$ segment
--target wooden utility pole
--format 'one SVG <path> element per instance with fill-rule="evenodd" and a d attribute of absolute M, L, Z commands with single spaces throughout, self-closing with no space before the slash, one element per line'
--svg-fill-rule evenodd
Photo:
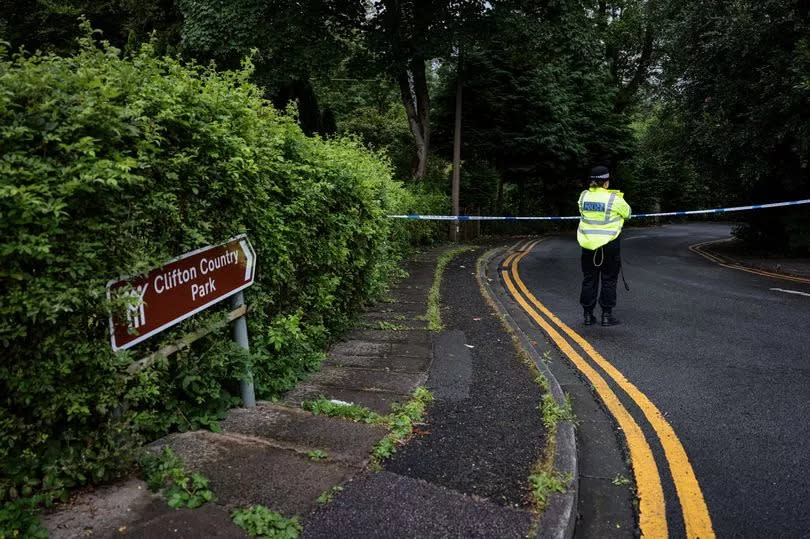
<path fill-rule="evenodd" d="M 460 155 L 461 133 L 462 99 L 462 61 L 461 54 L 459 51 L 459 56 L 457 72 L 457 84 L 455 110 L 455 125 L 454 136 L 453 159 L 452 194 L 453 216 L 459 216 L 460 178 Z M 451 222 L 451 240 L 455 242 L 459 240 L 459 221 L 455 220 Z"/>

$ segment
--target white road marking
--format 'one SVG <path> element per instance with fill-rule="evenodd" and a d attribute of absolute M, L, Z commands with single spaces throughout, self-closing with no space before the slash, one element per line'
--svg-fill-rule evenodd
<path fill-rule="evenodd" d="M 808 297 L 810 297 L 810 293 L 800 292 L 802 291 L 791 290 L 787 290 L 779 288 L 770 288 L 771 291 L 777 291 L 792 294 L 800 295 Z"/>

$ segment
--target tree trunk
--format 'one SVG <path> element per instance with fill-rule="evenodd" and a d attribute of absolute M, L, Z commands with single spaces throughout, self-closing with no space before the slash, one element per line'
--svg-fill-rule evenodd
<path fill-rule="evenodd" d="M 310 136 L 320 131 L 321 127 L 321 114 L 316 95 L 312 86 L 308 79 L 296 79 L 284 84 L 273 98 L 274 105 L 282 112 L 291 100 L 297 102 L 298 112 L 298 121 L 302 130 L 306 135 Z"/>
<path fill-rule="evenodd" d="M 518 216 L 525 216 L 526 212 L 526 206 L 527 198 L 526 187 L 527 181 L 525 176 L 521 175 L 518 180 Z"/>
<path fill-rule="evenodd" d="M 656 9 L 656 0 L 649 0 L 646 6 L 646 22 L 643 39 L 642 46 L 633 76 L 626 86 L 622 86 L 621 82 L 616 79 L 615 73 L 613 79 L 618 81 L 619 91 L 615 102 L 614 111 L 619 113 L 623 112 L 632 101 L 641 85 L 646 81 L 654 49 L 654 43 L 656 28 L 654 24 L 654 12 Z"/>
<path fill-rule="evenodd" d="M 455 111 L 454 140 L 453 151 L 453 170 L 451 191 L 453 210 L 453 216 L 459 216 L 460 188 L 460 157 L 461 135 L 462 95 L 461 57 L 459 56 L 457 75 L 457 81 Z M 457 241 L 458 229 L 458 221 L 455 221 L 451 234 L 452 241 Z"/>
<path fill-rule="evenodd" d="M 417 158 L 413 173 L 414 179 L 422 179 L 426 175 L 428 159 L 430 136 L 429 113 L 429 98 L 424 59 L 419 56 L 410 61 L 407 69 L 400 72 L 398 79 L 402 100 L 408 119 L 410 128 L 413 135 L 417 151 Z"/>
<path fill-rule="evenodd" d="M 497 167 L 498 173 L 497 196 L 496 199 L 496 215 L 500 216 L 503 215 L 503 202 L 504 172 Z"/>

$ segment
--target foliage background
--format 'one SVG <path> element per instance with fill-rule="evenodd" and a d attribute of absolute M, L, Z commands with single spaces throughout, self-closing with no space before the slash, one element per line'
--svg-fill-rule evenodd
<path fill-rule="evenodd" d="M 36 494 L 41 502 L 67 496 L 67 488 L 109 480 L 124 470 L 140 443 L 172 430 L 216 426 L 216 420 L 238 400 L 238 381 L 251 365 L 260 397 L 270 397 L 290 387 L 306 371 L 317 368 L 331 334 L 347 324 L 355 310 L 384 289 L 411 243 L 432 240 L 432 230 L 384 218 L 386 213 L 415 211 L 421 199 L 392 180 L 389 160 L 353 139 L 306 137 L 296 122 L 294 108 L 282 114 L 263 98 L 261 89 L 249 82 L 252 65 L 246 60 L 241 70 L 224 72 L 156 55 L 148 44 L 126 59 L 111 45 L 95 46 L 87 24 L 78 53 L 69 56 L 13 54 L 0 47 L 0 323 L 0 469 L 0 502 Z M 251 351 L 248 355 L 217 334 L 140 373 L 128 376 L 125 366 L 193 328 L 223 317 L 226 305 L 189 320 L 130 351 L 112 353 L 109 344 L 108 312 L 124 305 L 106 302 L 105 283 L 116 276 L 137 274 L 191 249 L 220 242 L 245 231 L 259 254 L 256 284 L 246 291 Z"/>
<path fill-rule="evenodd" d="M 639 147 L 625 169 L 650 203 L 657 200 L 663 210 L 776 202 L 810 197 L 810 4 L 802 1 L 744 0 L 711 2 L 659 2 L 656 45 L 661 59 L 635 112 Z M 802 207 L 737 214 L 742 223 L 736 234 L 751 245 L 775 253 L 810 256 L 810 214 Z"/>

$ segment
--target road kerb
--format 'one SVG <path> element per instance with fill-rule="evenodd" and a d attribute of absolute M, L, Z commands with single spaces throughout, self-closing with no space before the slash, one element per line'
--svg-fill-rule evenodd
<path fill-rule="evenodd" d="M 687 537 L 715 537 L 707 507 L 697 480 L 686 453 L 675 432 L 654 404 L 586 341 L 552 313 L 532 294 L 521 280 L 517 267 L 520 261 L 531 249 L 512 259 L 513 273 L 518 286 L 529 301 L 538 309 L 554 324 L 565 332 L 639 407 L 647 420 L 653 428 L 661 443 L 675 483 L 676 489 L 683 513 Z M 590 378 L 587 372 L 581 368 L 578 360 L 582 360 L 584 369 L 593 369 L 572 349 L 574 356 L 569 355 L 583 373 Z M 642 533 L 658 537 L 658 532 L 651 533 L 644 527 L 645 517 L 641 514 Z M 540 317 L 531 316 L 548 332 L 547 323 Z M 558 344 L 570 348 L 570 344 L 563 338 Z M 516 289 L 513 293 L 520 303 L 520 295 Z M 648 526 L 656 523 L 648 521 Z M 549 328 L 558 336 L 555 329 Z M 634 457 L 634 469 L 637 464 Z M 637 482 L 640 490 L 642 485 Z M 654 488 L 651 493 L 655 496 Z M 617 415 L 616 420 L 621 422 Z M 610 410 L 610 405 L 605 402 Z"/>
<path fill-rule="evenodd" d="M 796 275 L 772 272 L 751 266 L 725 255 L 720 255 L 706 247 L 716 243 L 730 241 L 727 237 L 726 239 L 705 241 L 689 246 L 689 250 L 716 264 L 727 268 L 772 278 L 806 284 L 810 284 L 810 279 Z"/>
<path fill-rule="evenodd" d="M 561 421 L 557 427 L 553 466 L 554 471 L 561 476 L 571 475 L 570 488 L 566 493 L 555 493 L 550 496 L 539 524 L 537 537 L 560 539 L 569 539 L 573 537 L 577 514 L 579 476 L 576 446 L 575 427 L 571 421 Z M 511 316 L 494 291 L 487 276 L 492 275 L 494 280 L 497 276 L 498 259 L 504 251 L 510 248 L 500 247 L 489 251 L 481 257 L 481 262 L 476 272 L 480 284 L 501 316 L 513 330 L 524 350 L 548 381 L 549 390 L 558 406 L 565 406 L 565 395 L 556 379 L 532 345 L 531 341 Z M 511 249 L 517 249 L 517 245 Z"/>
<path fill-rule="evenodd" d="M 524 300 L 513 284 L 507 272 L 503 273 L 505 284 L 515 299 L 532 319 L 546 332 L 559 348 L 589 381 L 623 431 L 627 445 L 633 464 L 633 471 L 635 476 L 639 501 L 639 523 L 642 533 L 649 537 L 666 537 L 668 532 L 663 491 L 657 466 L 651 449 L 640 427 L 626 409 L 601 375 L 587 363 L 559 333 L 536 311 Z"/>

